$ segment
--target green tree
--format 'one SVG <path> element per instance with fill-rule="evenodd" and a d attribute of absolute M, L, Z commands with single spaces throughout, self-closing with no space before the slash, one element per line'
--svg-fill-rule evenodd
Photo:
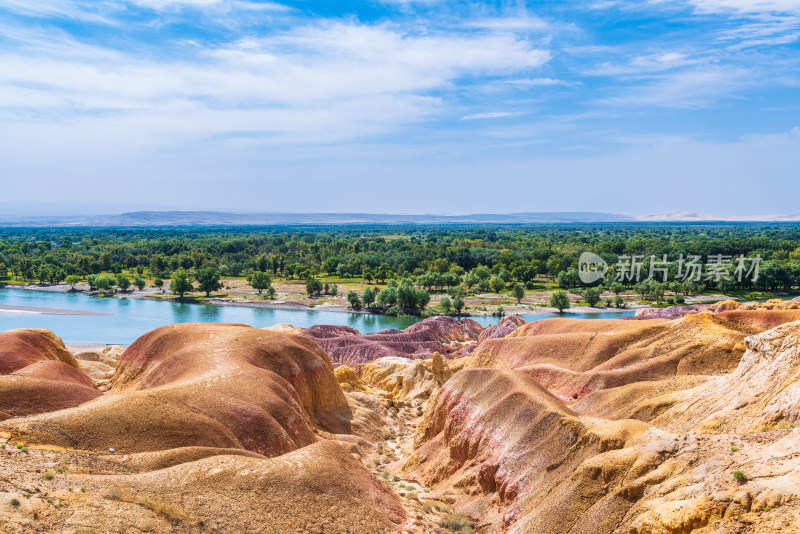
<path fill-rule="evenodd" d="M 370 284 L 373 279 L 375 279 L 375 275 L 373 270 L 368 268 L 363 270 L 362 274 L 362 278 L 368 283 L 366 284 Z"/>
<path fill-rule="evenodd" d="M 512 288 L 512 294 L 519 304 L 521 301 L 525 295 L 525 291 L 522 285 L 515 283 Z"/>
<path fill-rule="evenodd" d="M 418 290 L 416 297 L 416 304 L 419 309 L 423 309 L 429 304 L 431 297 L 429 292 L 424 290 Z"/>
<path fill-rule="evenodd" d="M 594 287 L 590 287 L 585 289 L 582 294 L 583 298 L 589 306 L 593 307 L 600 301 L 601 297 L 600 290 Z"/>
<path fill-rule="evenodd" d="M 471 271 L 464 276 L 464 282 L 468 289 L 470 289 L 474 286 L 479 284 L 480 278 L 473 272 Z"/>
<path fill-rule="evenodd" d="M 391 306 L 397 303 L 397 286 L 390 286 L 383 290 L 378 293 L 376 300 L 377 304 L 382 307 Z"/>
<path fill-rule="evenodd" d="M 131 284 L 130 280 L 127 276 L 123 275 L 119 275 L 117 278 L 117 284 L 120 289 L 120 290 L 125 291 L 129 288 Z"/>
<path fill-rule="evenodd" d="M 146 280 L 143 278 L 139 276 L 135 276 L 134 279 L 134 284 L 140 291 L 144 289 L 146 285 Z"/>
<path fill-rule="evenodd" d="M 505 287 L 505 282 L 500 277 L 496 276 L 491 276 L 489 283 L 492 291 L 496 293 L 500 293 Z"/>
<path fill-rule="evenodd" d="M 329 289 L 329 291 L 330 295 L 335 296 L 337 296 L 338 292 L 338 285 L 336 284 L 330 284 Z"/>
<path fill-rule="evenodd" d="M 198 283 L 198 289 L 205 292 L 207 297 L 209 297 L 212 291 L 216 291 L 222 288 L 223 286 L 220 280 L 220 275 L 217 269 L 212 267 L 203 268 L 197 269 L 195 273 L 195 277 Z"/>
<path fill-rule="evenodd" d="M 569 298 L 566 291 L 561 290 L 553 291 L 548 300 L 548 306 L 558 309 L 559 313 L 564 313 L 562 312 L 570 307 L 570 303 Z"/>
<path fill-rule="evenodd" d="M 95 286 L 98 291 L 105 292 L 109 290 L 112 286 L 110 278 L 106 276 L 102 275 L 96 277 L 95 282 Z"/>
<path fill-rule="evenodd" d="M 651 285 L 650 294 L 655 298 L 657 303 L 661 302 L 663 300 L 665 291 L 663 285 L 659 283 L 655 283 Z"/>
<path fill-rule="evenodd" d="M 75 286 L 78 282 L 79 284 L 80 278 L 76 275 L 68 275 L 65 280 L 66 284 L 70 285 L 72 290 L 75 290 Z"/>
<path fill-rule="evenodd" d="M 350 290 L 346 297 L 352 308 L 357 309 L 361 307 L 361 301 L 358 295 L 354 290 Z"/>
<path fill-rule="evenodd" d="M 164 284 L 164 281 L 160 278 L 155 278 L 153 282 L 154 287 L 159 288 L 157 289 L 161 290 Z"/>
<path fill-rule="evenodd" d="M 375 292 L 372 287 L 367 287 L 363 292 L 361 298 L 363 302 L 366 307 L 371 307 L 374 302 L 375 302 L 376 298 Z"/>
<path fill-rule="evenodd" d="M 623 285 L 619 282 L 615 281 L 610 285 L 609 290 L 617 295 L 623 293 L 625 289 Z"/>
<path fill-rule="evenodd" d="M 322 282 L 318 279 L 310 275 L 306 280 L 306 291 L 309 297 L 316 295 L 314 294 L 319 295 L 323 288 Z"/>
<path fill-rule="evenodd" d="M 451 300 L 448 295 L 447 297 L 446 295 L 440 298 L 440 306 L 446 315 L 451 313 L 452 304 Z"/>
<path fill-rule="evenodd" d="M 251 274 L 249 278 L 250 284 L 254 289 L 257 289 L 259 294 L 261 294 L 263 290 L 268 289 L 271 285 L 272 277 L 265 272 L 261 271 L 256 271 Z"/>
<path fill-rule="evenodd" d="M 453 301 L 453 307 L 456 311 L 456 313 L 460 315 L 465 305 L 465 303 L 462 297 L 457 295 Z"/>
<path fill-rule="evenodd" d="M 417 293 L 412 284 L 405 281 L 397 288 L 397 304 L 403 308 L 411 308 L 416 307 L 417 303 L 416 296 L 417 298 Z"/>
<path fill-rule="evenodd" d="M 173 271 L 170 283 L 170 289 L 173 293 L 178 294 L 182 299 L 186 292 L 191 292 L 194 288 L 192 282 L 189 277 L 189 273 L 183 268 L 179 268 Z"/>

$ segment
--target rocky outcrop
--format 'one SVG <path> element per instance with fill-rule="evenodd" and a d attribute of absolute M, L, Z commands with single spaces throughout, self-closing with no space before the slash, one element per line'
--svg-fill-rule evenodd
<path fill-rule="evenodd" d="M 311 327 L 302 334 L 315 340 L 329 355 L 334 364 L 356 365 L 373 361 L 379 358 L 397 356 L 413 359 L 428 359 L 435 351 L 445 355 L 455 352 L 465 343 L 476 340 L 484 328 L 471 319 L 457 320 L 450 317 L 433 317 L 419 322 L 402 331 L 394 330 L 386 330 L 376 333 L 363 335 L 356 330 L 345 326 L 320 325 Z"/>
<path fill-rule="evenodd" d="M 737 433 L 756 432 L 760 430 L 795 425 L 800 418 L 800 321 L 782 325 L 746 339 L 747 350 L 734 372 L 712 379 L 694 388 L 654 398 L 651 404 L 672 405 L 654 420 L 654 424 L 676 431 L 686 432 L 693 431 L 708 433 Z"/>
<path fill-rule="evenodd" d="M 709 310 L 712 310 L 712 304 L 696 304 L 694 305 L 680 305 L 670 306 L 663 308 L 641 308 L 636 310 L 634 317 L 624 318 L 627 320 L 659 319 L 677 319 L 686 315 L 693 314 Z"/>
<path fill-rule="evenodd" d="M 465 345 L 457 352 L 452 357 L 459 358 L 467 357 L 473 354 L 478 345 L 483 342 L 490 339 L 496 339 L 505 337 L 518 328 L 526 323 L 520 316 L 510 315 L 502 318 L 497 325 L 490 325 L 483 330 L 478 337 L 477 341 L 472 342 Z"/>
<path fill-rule="evenodd" d="M 153 451 L 189 446 L 240 448 L 268 456 L 283 454 L 315 442 L 314 428 L 338 433 L 349 431 L 349 408 L 326 355 L 313 341 L 301 336 L 270 332 L 242 325 L 183 324 L 160 328 L 145 335 L 128 348 L 120 359 L 113 379 L 114 389 L 104 396 L 74 409 L 6 422 L 2 428 L 27 441 L 87 449 L 114 449 L 135 452 Z"/>
<path fill-rule="evenodd" d="M 511 315 L 502 318 L 497 325 L 492 325 L 488 327 L 482 332 L 480 334 L 477 341 L 481 343 L 489 339 L 493 339 L 505 337 L 518 328 L 528 323 L 519 316 Z"/>
<path fill-rule="evenodd" d="M 382 397 L 394 400 L 411 402 L 425 400 L 450 378 L 453 374 L 448 365 L 439 353 L 435 352 L 430 360 L 412 360 L 407 358 L 393 357 L 381 358 L 362 367 L 362 375 L 358 378 L 364 385 L 360 391 L 369 391 Z M 343 372 L 340 381 L 355 383 L 350 372 Z"/>
<path fill-rule="evenodd" d="M 738 301 L 729 300 L 708 304 L 677 305 L 664 308 L 641 308 L 636 311 L 634 317 L 625 318 L 625 320 L 670 319 L 676 319 L 686 315 L 709 311 L 713 313 L 738 310 L 743 311 L 784 311 L 800 309 L 800 303 L 793 301 L 788 301 L 780 299 L 772 299 L 762 303 L 756 302 L 743 303 Z"/>

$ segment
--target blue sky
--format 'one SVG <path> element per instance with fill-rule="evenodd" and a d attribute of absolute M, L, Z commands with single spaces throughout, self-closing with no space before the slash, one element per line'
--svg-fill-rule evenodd
<path fill-rule="evenodd" d="M 4 204 L 36 202 L 106 206 L 250 211 L 450 213 L 544 211 L 600 211 L 637 214 L 686 209 L 716 215 L 795 213 L 800 181 L 800 0 L 669 0 L 569 2 L 319 1 L 191 0 L 0 0 L 0 185 Z"/>

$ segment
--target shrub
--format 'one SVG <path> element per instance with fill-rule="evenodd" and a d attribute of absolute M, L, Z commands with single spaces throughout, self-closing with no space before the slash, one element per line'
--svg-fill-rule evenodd
<path fill-rule="evenodd" d="M 737 482 L 742 483 L 746 482 L 747 481 L 747 477 L 742 471 L 738 470 L 734 471 L 733 475 Z"/>
<path fill-rule="evenodd" d="M 447 516 L 440 521 L 440 526 L 447 529 L 464 534 L 473 534 L 473 529 L 471 523 L 466 515 L 460 513 L 458 514 L 451 514 Z"/>
<path fill-rule="evenodd" d="M 51 471 L 47 471 L 46 473 L 45 471 L 44 477 L 46 480 L 50 480 L 54 478 L 55 474 Z"/>
<path fill-rule="evenodd" d="M 681 305 L 685 304 L 685 297 L 681 295 L 679 295 L 675 297 L 675 303 L 679 305 Z"/>
<path fill-rule="evenodd" d="M 10 502 L 10 503 L 12 507 L 16 508 L 20 507 L 21 503 L 20 502 L 17 498 L 12 498 Z"/>
<path fill-rule="evenodd" d="M 737 452 L 739 450 L 738 447 L 733 446 L 732 448 L 731 446 L 731 452 Z"/>
<path fill-rule="evenodd" d="M 675 304 L 675 299 L 672 297 L 668 297 L 665 299 L 667 304 L 671 305 Z"/>

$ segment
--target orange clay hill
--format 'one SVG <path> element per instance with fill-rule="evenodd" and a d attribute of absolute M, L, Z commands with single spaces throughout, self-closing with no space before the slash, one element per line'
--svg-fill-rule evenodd
<path fill-rule="evenodd" d="M 101 395 L 90 378 L 78 369 L 78 363 L 59 338 L 48 331 L 34 330 L 15 330 L 0 334 L 0 420 L 16 417 L 54 411 L 77 406 Z"/>
<path fill-rule="evenodd" d="M 43 400 L 24 413 L 12 414 L 13 398 L 4 405 L 7 420 L 0 422 L 0 532 L 90 532 L 445 533 L 761 533 L 800 532 L 800 366 L 800 311 L 796 303 L 726 304 L 641 313 L 637 318 L 610 320 L 550 319 L 529 324 L 511 317 L 488 329 L 446 318 L 427 319 L 404 331 L 366 335 L 341 327 L 257 329 L 241 325 L 188 324 L 165 327 L 146 334 L 116 358 L 104 358 L 114 377 L 83 375 L 57 338 L 50 333 L 1 333 L 3 364 L 14 369 L 0 378 L 39 380 L 29 392 L 48 391 L 44 383 L 88 388 L 95 396 L 55 411 Z M 333 364 L 325 350 L 338 354 Z"/>

